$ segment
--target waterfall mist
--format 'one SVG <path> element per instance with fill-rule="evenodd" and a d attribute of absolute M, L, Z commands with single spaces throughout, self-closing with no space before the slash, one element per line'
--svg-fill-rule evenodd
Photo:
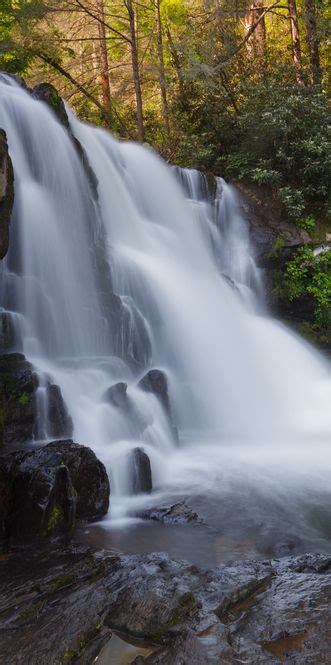
<path fill-rule="evenodd" d="M 258 522 L 277 512 L 279 521 L 321 543 L 326 537 L 323 519 L 315 521 L 316 509 L 325 511 L 323 493 L 327 493 L 331 469 L 329 450 L 331 426 L 331 394 L 328 361 L 291 330 L 268 315 L 264 302 L 262 273 L 256 266 L 246 223 L 234 188 L 218 178 L 216 192 L 211 193 L 205 177 L 197 171 L 169 167 L 148 147 L 116 140 L 106 131 L 79 122 L 67 108 L 71 132 L 79 141 L 97 182 L 93 184 L 70 136 L 45 103 L 36 100 L 10 78 L 0 78 L 0 126 L 6 130 L 15 176 L 15 197 L 9 253 L 1 263 L 0 306 L 13 314 L 23 352 L 39 372 L 59 385 L 74 425 L 74 440 L 89 445 L 108 468 L 112 489 L 110 521 L 135 514 L 135 508 L 174 495 L 209 497 L 212 512 L 227 520 L 244 516 L 249 504 Z M 151 461 L 154 495 L 130 496 L 127 459 L 137 445 L 143 446 Z M 140 388 L 137 383 L 151 367 L 163 370 L 167 376 L 172 421 L 178 432 L 178 440 L 157 396 Z M 105 399 L 106 390 L 119 381 L 128 384 L 125 409 Z M 35 440 L 48 440 L 42 380 L 40 384 L 40 426 Z"/>

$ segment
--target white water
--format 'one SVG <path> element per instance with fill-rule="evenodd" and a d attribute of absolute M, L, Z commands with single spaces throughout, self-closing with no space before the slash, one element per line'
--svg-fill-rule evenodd
<path fill-rule="evenodd" d="M 74 440 L 90 445 L 107 466 L 112 482 L 112 517 L 120 516 L 146 499 L 127 496 L 128 481 L 127 452 L 141 444 L 151 458 L 154 487 L 164 496 L 168 491 L 214 493 L 231 485 L 240 493 L 242 482 L 268 487 L 265 492 L 281 501 L 296 487 L 300 492 L 323 489 L 330 477 L 331 392 L 329 370 L 324 356 L 264 312 L 262 281 L 249 242 L 248 227 L 241 214 L 234 189 L 219 179 L 215 199 L 208 198 L 205 179 L 196 171 L 175 172 L 147 147 L 116 141 L 108 132 L 80 123 L 68 110 L 72 132 L 80 140 L 97 179 L 97 197 L 68 135 L 45 104 L 38 101 L 8 79 L 0 81 L 0 126 L 6 130 L 15 173 L 15 200 L 10 250 L 1 267 L 0 306 L 13 312 L 23 339 L 23 351 L 31 362 L 60 386 L 74 425 Z M 152 366 L 167 373 L 172 414 L 179 431 L 179 446 L 174 443 L 168 421 L 156 397 L 139 389 L 136 382 Z M 127 381 L 130 405 L 143 427 L 136 427 L 136 421 L 101 399 L 106 389 L 118 381 Z M 125 317 L 120 330 L 109 308 L 112 289 L 121 299 Z M 45 410 L 40 387 L 41 420 Z M 48 432 L 45 423 L 39 431 Z"/>

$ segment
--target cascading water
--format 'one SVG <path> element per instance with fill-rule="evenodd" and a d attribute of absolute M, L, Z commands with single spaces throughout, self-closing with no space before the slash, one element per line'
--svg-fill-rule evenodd
<path fill-rule="evenodd" d="M 115 140 L 108 132 L 81 123 L 67 109 L 72 133 L 79 141 L 97 180 L 96 186 L 92 183 L 70 136 L 45 103 L 36 100 L 11 79 L 3 76 L 0 82 L 0 126 L 6 131 L 15 174 L 15 200 L 11 231 L 10 251 L 1 266 L 0 305 L 12 314 L 25 354 L 39 372 L 60 386 L 74 425 L 74 440 L 91 446 L 108 467 L 113 487 L 112 516 L 120 515 L 147 501 L 146 497 L 128 497 L 128 453 L 141 444 L 151 459 L 154 486 L 163 497 L 167 492 L 221 496 L 224 507 L 229 495 L 242 506 L 257 488 L 271 513 L 277 503 L 290 503 L 295 515 L 300 496 L 326 489 L 330 471 L 325 452 L 330 434 L 330 383 L 325 359 L 300 338 L 264 313 L 262 280 L 250 246 L 247 225 L 241 213 L 234 189 L 219 178 L 215 195 L 211 195 L 205 177 L 196 171 L 170 168 L 148 148 Z M 156 396 L 139 388 L 138 381 L 151 368 L 163 369 L 168 379 L 172 424 Z M 119 381 L 128 384 L 126 407 L 122 409 L 105 399 L 106 390 Z M 47 439 L 45 396 L 42 380 L 40 384 L 40 428 L 35 438 Z M 172 423 L 179 429 L 179 443 L 174 435 Z"/>

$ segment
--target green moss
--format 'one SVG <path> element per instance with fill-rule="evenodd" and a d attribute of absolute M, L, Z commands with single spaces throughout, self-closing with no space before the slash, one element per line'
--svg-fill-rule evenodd
<path fill-rule="evenodd" d="M 269 255 L 269 258 L 273 259 L 274 258 L 279 258 L 280 255 L 284 247 L 285 242 L 284 241 L 283 237 L 278 237 L 275 242 Z"/>
<path fill-rule="evenodd" d="M 68 648 L 64 653 L 62 658 L 61 663 L 70 663 L 78 659 L 82 653 L 85 648 L 98 636 L 100 632 L 102 627 L 102 623 L 98 622 L 84 633 L 81 633 L 78 638 L 78 643 L 76 648 Z"/>
<path fill-rule="evenodd" d="M 54 531 L 64 520 L 63 512 L 61 510 L 57 504 L 54 504 L 49 517 L 48 520 L 47 529 L 47 533 L 50 533 Z"/>
<path fill-rule="evenodd" d="M 52 581 L 50 585 L 50 590 L 53 591 L 63 588 L 63 587 L 73 583 L 75 580 L 75 576 L 72 574 L 68 574 L 60 576 L 59 577 L 53 580 Z"/>
<path fill-rule="evenodd" d="M 19 400 L 20 405 L 24 407 L 29 401 L 29 394 L 24 391 L 20 396 L 18 402 Z"/>
<path fill-rule="evenodd" d="M 19 617 L 24 621 L 25 621 L 32 617 L 33 614 L 35 614 L 37 608 L 33 605 L 29 607 L 21 612 L 20 611 Z"/>

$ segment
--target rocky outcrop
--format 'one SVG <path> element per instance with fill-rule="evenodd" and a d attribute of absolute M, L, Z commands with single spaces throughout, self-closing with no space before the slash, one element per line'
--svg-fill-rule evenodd
<path fill-rule="evenodd" d="M 145 451 L 141 448 L 137 447 L 132 450 L 129 456 L 129 471 L 131 483 L 131 493 L 133 494 L 148 493 L 152 491 L 152 474 L 150 460 Z"/>
<path fill-rule="evenodd" d="M 4 130 L 0 129 L 0 260 L 6 255 L 9 244 L 9 229 L 14 197 L 14 176 L 12 164 L 8 149 L 7 139 Z"/>
<path fill-rule="evenodd" d="M 291 257 L 295 249 L 305 244 L 311 244 L 310 234 L 296 226 L 288 220 L 281 202 L 274 197 L 271 190 L 267 187 L 244 184 L 236 181 L 236 187 L 241 194 L 243 211 L 250 224 L 250 235 L 255 251 L 256 262 L 262 267 L 268 268 L 275 258 L 281 256 L 285 260 Z"/>
<path fill-rule="evenodd" d="M 32 366 L 26 359 L 23 354 L 17 353 L 8 354 L 0 356 L 0 444 L 21 444 L 32 440 L 37 416 L 36 411 L 36 391 L 38 383 L 37 377 Z"/>
<path fill-rule="evenodd" d="M 176 561 L 161 553 L 126 556 L 94 554 L 76 545 L 67 549 L 28 559 L 16 555 L 0 562 L 0 582 L 2 590 L 0 605 L 0 661 L 19 664 L 28 662 L 32 665 L 72 662 L 91 663 L 115 630 L 133 644 L 149 645 L 149 655 L 137 657 L 135 664 L 164 665 L 193 665 L 246 662 L 253 663 L 316 663 L 329 662 L 330 640 L 328 629 L 330 622 L 331 558 L 320 555 L 308 555 L 272 561 L 242 561 L 229 563 L 212 570 L 202 570 L 183 561 Z"/>
<path fill-rule="evenodd" d="M 70 438 L 73 433 L 73 423 L 63 399 L 60 387 L 55 384 L 49 383 L 46 388 L 47 398 L 47 421 L 48 436 L 52 438 Z"/>
<path fill-rule="evenodd" d="M 103 465 L 89 448 L 76 444 L 69 440 L 51 443 L 42 448 L 8 454 L 0 458 L 0 486 L 4 491 L 5 501 L 1 508 L 0 519 L 2 526 L 2 542 L 11 545 L 28 545 L 34 541 L 55 536 L 71 535 L 75 525 L 75 519 L 93 520 L 101 517 L 107 512 L 109 504 L 109 483 L 106 471 Z"/>
<path fill-rule="evenodd" d="M 46 82 L 37 85 L 32 89 L 31 93 L 33 97 L 41 101 L 43 101 L 50 107 L 57 117 L 61 124 L 63 124 L 69 130 L 69 122 L 67 114 L 63 100 L 56 89 L 52 84 Z"/>

